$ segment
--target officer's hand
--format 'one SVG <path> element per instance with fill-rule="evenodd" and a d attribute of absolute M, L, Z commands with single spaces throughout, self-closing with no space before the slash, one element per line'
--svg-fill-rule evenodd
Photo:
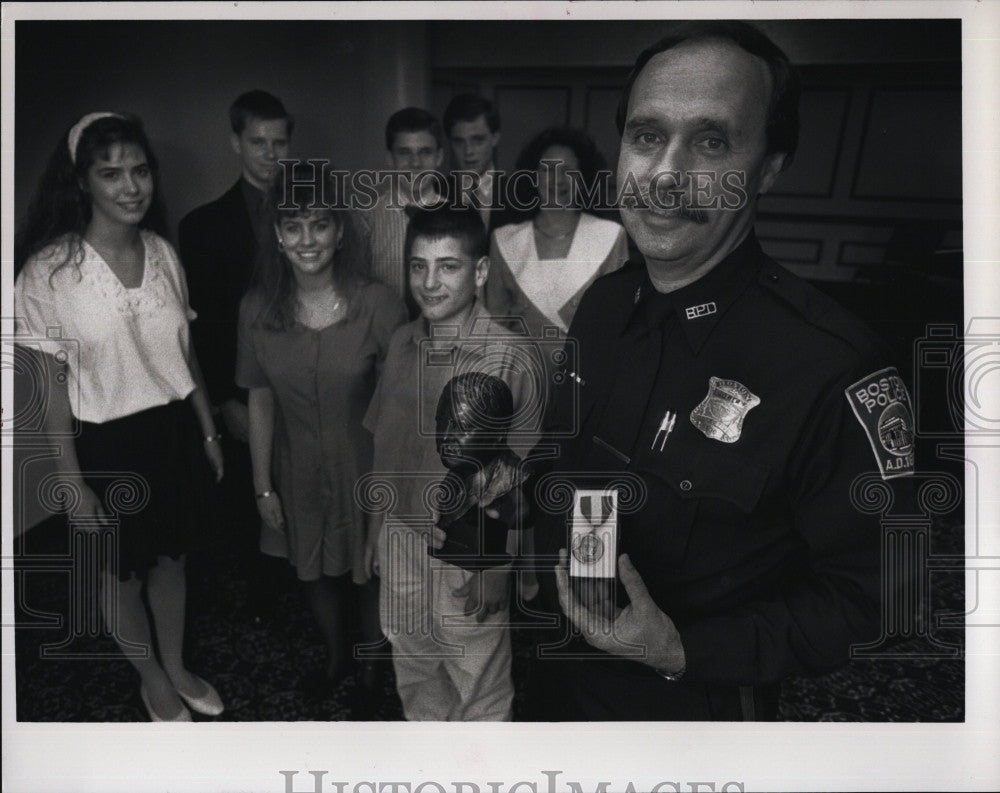
<path fill-rule="evenodd" d="M 464 585 L 452 591 L 453 596 L 466 598 L 464 613 L 467 616 L 475 613 L 477 622 L 483 622 L 487 617 L 504 609 L 508 604 L 510 567 L 506 565 L 475 572 Z"/>
<path fill-rule="evenodd" d="M 558 564 L 554 567 L 560 607 L 589 644 L 608 653 L 630 657 L 656 669 L 672 672 L 681 670 L 685 665 L 685 656 L 679 633 L 671 619 L 657 607 L 626 553 L 618 558 L 619 577 L 630 599 L 629 605 L 618 611 L 614 619 L 594 612 L 581 603 L 570 591 L 566 549 L 560 549 Z"/>

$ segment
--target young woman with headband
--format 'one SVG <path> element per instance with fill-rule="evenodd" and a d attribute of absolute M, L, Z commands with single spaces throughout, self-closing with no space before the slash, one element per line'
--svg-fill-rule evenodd
<path fill-rule="evenodd" d="M 209 716 L 221 713 L 224 705 L 212 685 L 186 669 L 182 659 L 186 591 L 185 556 L 196 518 L 192 500 L 191 444 L 200 444 L 217 481 L 223 476 L 223 459 L 198 364 L 190 347 L 188 323 L 196 317 L 188 304 L 185 276 L 173 248 L 162 236 L 165 226 L 158 191 L 156 160 L 138 118 L 103 112 L 86 115 L 63 136 L 51 159 L 15 241 L 15 308 L 19 333 L 29 335 L 43 354 L 66 362 L 68 378 L 48 377 L 46 431 L 61 439 L 60 474 L 75 496 L 74 511 L 80 525 L 107 526 L 123 475 L 136 483 L 144 506 L 117 511 L 116 552 L 102 571 L 102 603 L 106 623 L 140 677 L 140 696 L 152 721 L 192 721 L 190 709 Z M 144 585 L 152 621 L 148 617 L 141 593 Z M 57 371 L 54 360 L 45 369 Z"/>

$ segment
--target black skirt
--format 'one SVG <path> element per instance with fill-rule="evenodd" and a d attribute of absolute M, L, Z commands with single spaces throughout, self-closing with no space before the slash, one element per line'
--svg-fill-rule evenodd
<path fill-rule="evenodd" d="M 200 434 L 190 406 L 182 400 L 103 423 L 80 422 L 81 430 L 76 440 L 77 455 L 84 481 L 102 501 L 116 535 L 116 574 L 122 582 L 134 575 L 142 581 L 159 556 L 177 558 L 188 551 L 195 529 L 198 497 L 194 479 L 204 470 L 196 463 Z"/>

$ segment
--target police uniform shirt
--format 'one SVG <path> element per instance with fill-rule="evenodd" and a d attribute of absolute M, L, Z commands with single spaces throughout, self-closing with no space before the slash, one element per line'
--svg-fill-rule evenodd
<path fill-rule="evenodd" d="M 656 603 L 678 625 L 687 660 L 685 683 L 745 686 L 774 683 L 793 673 L 828 670 L 848 660 L 849 645 L 874 639 L 878 630 L 880 531 L 878 516 L 864 515 L 852 505 L 851 485 L 859 475 L 880 472 L 871 437 L 844 391 L 883 390 L 908 408 L 901 382 L 864 326 L 823 295 L 767 258 L 752 235 L 702 279 L 668 294 L 656 293 L 641 263 L 600 279 L 583 299 L 569 334 L 578 342 L 579 433 L 563 446 L 559 465 L 564 472 L 635 472 L 646 488 L 637 509 L 621 508 L 619 553 L 628 553 Z M 909 433 L 893 450 L 888 478 L 912 471 L 912 421 L 905 415 Z M 557 402 L 554 427 L 571 422 L 565 387 Z M 564 527 L 559 523 L 547 551 L 567 544 Z M 652 671 L 633 661 L 623 661 L 635 673 Z M 652 676 L 658 685 L 675 685 Z"/>

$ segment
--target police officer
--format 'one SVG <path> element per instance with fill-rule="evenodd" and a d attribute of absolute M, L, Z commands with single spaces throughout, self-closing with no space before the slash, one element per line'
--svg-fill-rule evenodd
<path fill-rule="evenodd" d="M 753 233 L 756 197 L 770 189 L 794 153 L 798 134 L 798 80 L 785 55 L 759 31 L 743 23 L 687 23 L 640 55 L 627 84 L 617 118 L 622 135 L 618 175 L 623 221 L 644 259 L 597 281 L 583 298 L 569 334 L 577 340 L 577 367 L 560 390 L 549 429 L 573 434 L 561 443 L 556 472 L 575 484 L 600 476 L 635 483 L 628 495 L 619 493 L 617 599 L 609 617 L 580 598 L 568 575 L 567 550 L 573 551 L 564 516 L 541 520 L 544 551 L 559 555 L 554 593 L 579 638 L 541 654 L 540 668 L 555 654 L 570 659 L 551 667 L 565 686 L 548 718 L 649 720 L 774 719 L 780 681 L 790 675 L 831 670 L 848 660 L 850 647 L 879 637 L 879 521 L 852 506 L 852 487 L 868 472 L 889 480 L 912 472 L 913 424 L 906 390 L 882 348 L 858 320 L 764 255 Z"/>

